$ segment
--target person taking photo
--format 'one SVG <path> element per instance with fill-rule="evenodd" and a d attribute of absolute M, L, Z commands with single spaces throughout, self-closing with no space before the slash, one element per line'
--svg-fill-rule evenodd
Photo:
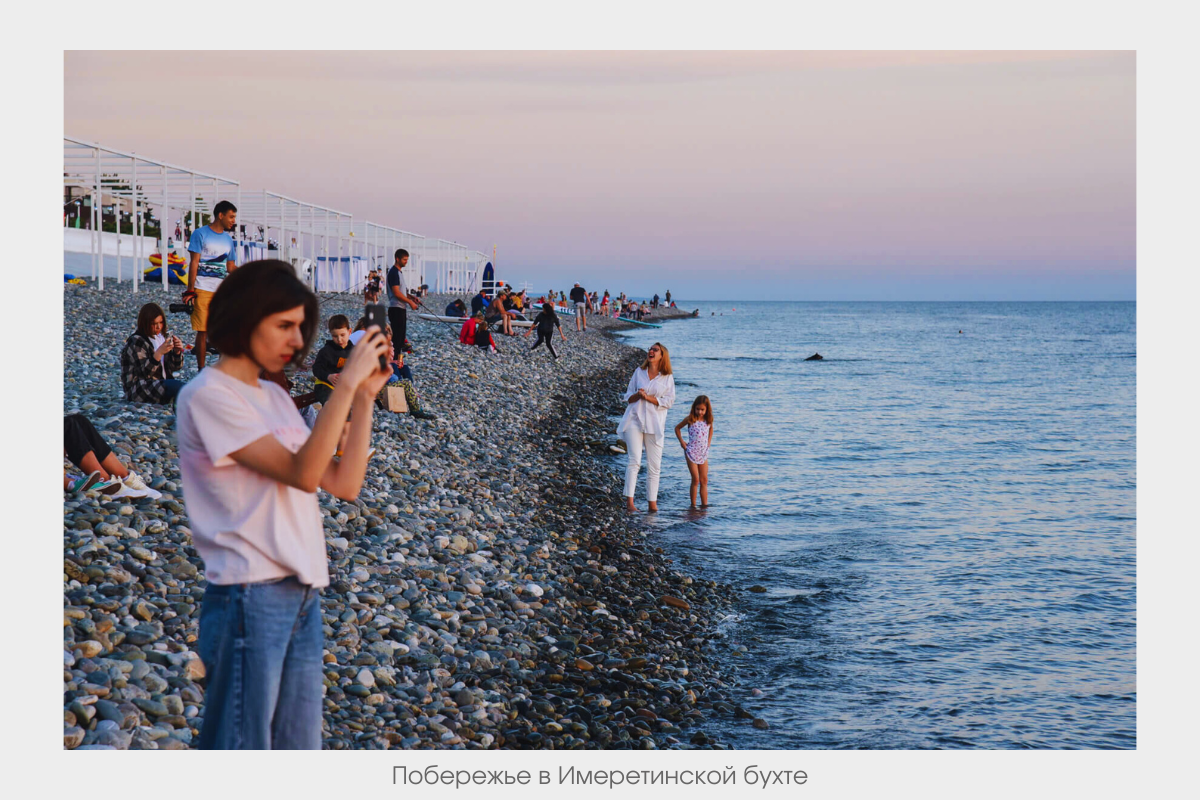
<path fill-rule="evenodd" d="M 322 619 L 319 593 L 330 581 L 317 488 L 349 502 L 356 498 L 363 484 L 369 452 L 374 399 L 393 372 L 379 364 L 388 351 L 384 335 L 373 326 L 353 349 L 311 431 L 283 388 L 258 376 L 301 362 L 314 340 L 319 319 L 318 299 L 296 276 L 291 266 L 276 259 L 250 262 L 221 282 L 210 303 L 207 330 L 222 357 L 212 370 L 203 370 L 180 391 L 177 401 L 178 454 L 194 546 L 205 563 L 207 584 L 201 608 L 198 649 L 207 673 L 206 704 L 199 745 L 203 749 L 320 749 L 322 725 Z M 348 418 L 350 422 L 341 460 L 332 460 Z"/>

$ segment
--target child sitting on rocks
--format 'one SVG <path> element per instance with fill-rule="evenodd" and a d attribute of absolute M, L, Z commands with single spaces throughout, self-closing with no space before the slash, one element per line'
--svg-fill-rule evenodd
<path fill-rule="evenodd" d="M 147 486 L 137 474 L 127 469 L 87 418 L 81 414 L 72 414 L 64 417 L 64 450 L 69 461 L 84 472 L 84 476 L 78 478 L 64 477 L 64 490 L 70 492 L 94 490 L 115 498 L 161 497 L 161 493 Z"/>
<path fill-rule="evenodd" d="M 349 319 L 344 315 L 338 314 L 329 319 L 328 328 L 332 337 L 319 351 L 313 364 L 312 371 L 315 386 L 316 402 L 326 403 L 337 383 L 341 370 L 345 364 L 353 347 Z"/>
<path fill-rule="evenodd" d="M 474 344 L 479 347 L 487 349 L 494 353 L 496 350 L 486 319 L 479 319 L 477 322 L 474 337 Z"/>

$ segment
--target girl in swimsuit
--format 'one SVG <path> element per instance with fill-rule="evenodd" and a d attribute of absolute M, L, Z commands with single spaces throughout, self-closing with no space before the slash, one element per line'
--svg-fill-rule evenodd
<path fill-rule="evenodd" d="M 696 508 L 697 491 L 699 491 L 702 507 L 708 507 L 707 488 L 708 467 L 707 460 L 708 452 L 714 432 L 712 407 L 708 397 L 700 394 L 693 402 L 690 412 L 675 428 L 675 434 L 685 452 L 685 459 L 691 478 L 690 492 L 691 508 Z M 682 438 L 680 430 L 687 426 L 690 439 L 686 444 Z"/>

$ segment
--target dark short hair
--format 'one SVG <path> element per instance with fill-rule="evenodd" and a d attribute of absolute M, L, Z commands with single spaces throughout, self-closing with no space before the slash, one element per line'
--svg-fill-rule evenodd
<path fill-rule="evenodd" d="M 347 316 L 340 314 L 336 314 L 331 317 L 328 322 L 328 329 L 331 333 L 335 330 L 344 328 L 349 330 L 350 326 L 350 323 Z"/>
<path fill-rule="evenodd" d="M 157 318 L 162 317 L 164 325 L 162 333 L 165 335 L 167 328 L 166 324 L 167 320 L 166 316 L 160 306 L 155 303 L 147 303 L 140 308 L 138 315 L 136 329 L 137 333 L 148 338 L 153 335 L 151 327 Z"/>
<path fill-rule="evenodd" d="M 222 200 L 216 204 L 213 210 L 213 215 L 217 216 L 230 211 L 234 212 L 238 211 L 234 204 L 226 200 Z"/>
<path fill-rule="evenodd" d="M 402 248 L 395 251 L 395 258 L 398 259 L 409 256 L 408 250 Z"/>
<path fill-rule="evenodd" d="M 293 356 L 291 363 L 297 365 L 302 362 L 314 340 L 319 319 L 318 299 L 296 275 L 292 266 L 280 260 L 264 259 L 252 261 L 230 273 L 221 283 L 211 299 L 208 317 L 208 341 L 223 355 L 235 356 L 250 355 L 250 337 L 261 321 L 268 316 L 302 306 L 304 310 L 304 319 L 301 328 L 304 344 Z"/>

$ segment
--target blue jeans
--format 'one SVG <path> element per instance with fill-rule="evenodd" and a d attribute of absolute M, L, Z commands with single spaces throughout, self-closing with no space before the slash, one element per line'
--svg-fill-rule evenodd
<path fill-rule="evenodd" d="M 322 666 L 323 634 L 319 589 L 304 585 L 294 577 L 251 584 L 207 585 L 200 615 L 198 651 L 206 668 L 207 680 L 204 722 L 199 739 L 200 749 L 320 749 L 322 738 Z"/>
<path fill-rule="evenodd" d="M 170 404 L 176 397 L 185 384 L 183 381 L 176 379 L 166 379 L 162 381 L 167 394 L 162 404 Z"/>

